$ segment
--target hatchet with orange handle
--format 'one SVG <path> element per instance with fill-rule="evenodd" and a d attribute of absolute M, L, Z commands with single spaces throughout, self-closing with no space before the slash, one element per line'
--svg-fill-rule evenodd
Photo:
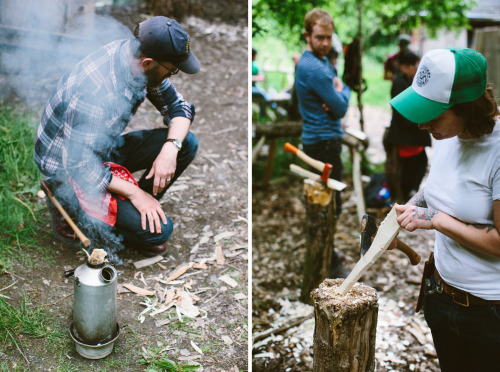
<path fill-rule="evenodd" d="M 327 183 L 331 171 L 333 167 L 331 163 L 324 163 L 318 160 L 312 158 L 296 147 L 291 144 L 287 142 L 284 147 L 286 152 L 291 152 L 298 156 L 299 158 L 319 171 L 322 172 L 320 179 L 326 183 Z"/>

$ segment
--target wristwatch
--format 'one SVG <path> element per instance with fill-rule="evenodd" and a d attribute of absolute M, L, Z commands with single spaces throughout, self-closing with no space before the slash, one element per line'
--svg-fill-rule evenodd
<path fill-rule="evenodd" d="M 177 139 L 171 138 L 169 138 L 165 141 L 168 142 L 172 142 L 178 149 L 180 151 L 182 147 L 182 143 Z"/>

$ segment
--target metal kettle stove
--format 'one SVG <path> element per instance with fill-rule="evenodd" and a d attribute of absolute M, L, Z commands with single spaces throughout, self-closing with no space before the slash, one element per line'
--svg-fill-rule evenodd
<path fill-rule="evenodd" d="M 112 352 L 114 344 L 120 333 L 120 329 L 117 320 L 117 304 L 116 295 L 117 273 L 114 267 L 107 263 L 92 264 L 87 260 L 74 271 L 74 288 L 73 321 L 70 326 L 70 334 L 75 343 L 77 352 L 82 356 L 89 359 L 97 359 L 104 358 Z"/>

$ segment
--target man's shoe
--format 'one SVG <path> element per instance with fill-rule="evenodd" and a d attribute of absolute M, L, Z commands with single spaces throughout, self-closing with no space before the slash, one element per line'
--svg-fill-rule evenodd
<path fill-rule="evenodd" d="M 147 257 L 152 257 L 160 255 L 162 256 L 166 254 L 167 252 L 167 244 L 165 243 L 161 245 L 140 245 L 129 243 L 125 243 L 126 248 L 131 248 L 135 250 L 139 253 Z"/>

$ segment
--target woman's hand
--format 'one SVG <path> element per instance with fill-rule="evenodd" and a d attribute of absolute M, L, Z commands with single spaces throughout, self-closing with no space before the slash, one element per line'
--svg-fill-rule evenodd
<path fill-rule="evenodd" d="M 417 229 L 434 229 L 435 227 L 434 223 L 437 216 L 439 212 L 430 208 L 418 207 L 414 205 L 397 205 L 394 207 L 398 215 L 397 220 L 401 227 L 410 232 L 414 231 Z"/>

